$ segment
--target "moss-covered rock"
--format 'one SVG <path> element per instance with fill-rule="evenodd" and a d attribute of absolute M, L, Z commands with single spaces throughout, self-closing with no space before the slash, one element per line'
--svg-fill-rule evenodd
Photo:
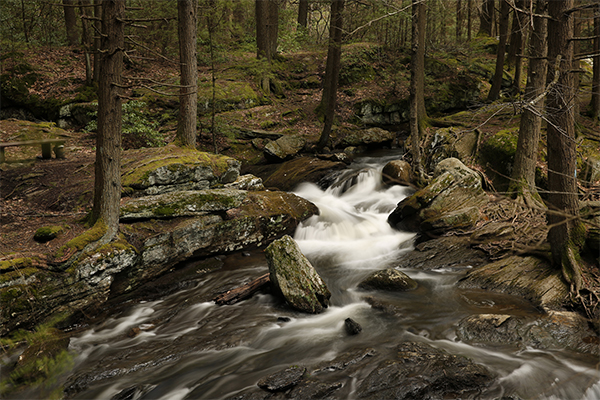
<path fill-rule="evenodd" d="M 274 141 L 268 142 L 264 148 L 264 154 L 266 159 L 273 162 L 280 162 L 288 160 L 295 156 L 303 149 L 306 144 L 306 140 L 300 136 L 290 135 L 286 135 Z"/>
<path fill-rule="evenodd" d="M 511 176 L 514 159 L 516 153 L 518 138 L 518 129 L 511 129 L 501 130 L 486 140 L 481 146 L 480 153 L 482 164 L 486 169 L 486 173 L 492 180 L 497 190 L 505 191 L 510 183 L 507 177 Z"/>
<path fill-rule="evenodd" d="M 383 270 L 374 272 L 362 281 L 357 287 L 368 290 L 400 291 L 408 291 L 416 289 L 418 286 L 417 282 L 404 273 L 393 268 Z"/>
<path fill-rule="evenodd" d="M 54 239 L 61 233 L 66 229 L 62 226 L 44 226 L 46 227 L 41 227 L 37 229 L 33 237 L 36 242 L 44 243 Z"/>
<path fill-rule="evenodd" d="M 297 244 L 291 237 L 287 235 L 273 242 L 266 248 L 265 253 L 269 267 L 270 281 L 291 307 L 303 312 L 318 313 L 328 306 L 331 294 L 326 285 L 314 268 L 302 253 Z"/>

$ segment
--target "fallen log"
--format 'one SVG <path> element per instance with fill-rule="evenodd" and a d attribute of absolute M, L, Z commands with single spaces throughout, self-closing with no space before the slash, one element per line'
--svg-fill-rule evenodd
<path fill-rule="evenodd" d="M 269 273 L 268 273 L 244 285 L 219 294 L 212 299 L 217 305 L 231 305 L 243 300 L 249 298 L 257 292 L 270 285 L 270 280 Z"/>

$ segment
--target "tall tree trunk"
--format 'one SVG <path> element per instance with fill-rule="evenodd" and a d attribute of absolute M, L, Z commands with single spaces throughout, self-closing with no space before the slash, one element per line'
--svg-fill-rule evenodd
<path fill-rule="evenodd" d="M 91 222 L 104 224 L 107 230 L 104 239 L 108 240 L 113 239 L 118 230 L 120 197 L 121 193 L 121 136 L 122 114 L 120 90 L 123 65 L 125 0 L 103 0 L 102 5 L 102 33 L 100 66 L 101 70 L 98 93 L 98 121 L 95 170 L 94 197 Z"/>
<path fill-rule="evenodd" d="M 331 11 L 328 50 L 324 82 L 324 87 L 320 106 L 325 112 L 324 127 L 317 145 L 318 150 L 323 149 L 328 143 L 335 115 L 335 109 L 337 98 L 337 90 L 339 79 L 343 25 L 343 13 L 345 4 L 345 0 L 331 0 Z"/>
<path fill-rule="evenodd" d="M 94 26 L 93 33 L 94 41 L 93 74 L 93 79 L 95 82 L 99 82 L 100 76 L 100 62 L 101 57 L 99 51 L 101 47 L 101 38 L 98 32 L 102 31 L 102 27 L 100 23 L 95 21 L 93 22 Z M 102 20 L 102 11 L 103 9 L 101 0 L 93 0 L 95 5 L 94 10 L 94 18 Z"/>
<path fill-rule="evenodd" d="M 255 7 L 256 29 L 257 57 L 260 58 L 265 58 L 270 62 L 276 53 L 277 46 L 278 24 L 278 8 L 279 10 L 278 0 L 255 0 Z"/>
<path fill-rule="evenodd" d="M 426 13 L 425 1 L 420 0 L 412 0 L 412 32 L 411 55 L 410 109 L 411 155 L 412 153 L 413 163 L 412 167 L 418 182 L 422 182 L 425 176 L 422 163 L 422 158 L 420 146 L 420 140 L 423 132 L 423 126 L 427 119 L 427 116 L 424 99 L 424 83 L 425 49 Z"/>
<path fill-rule="evenodd" d="M 89 0 L 79 0 L 80 8 L 80 12 L 82 16 L 81 27 L 82 25 L 82 44 L 84 51 L 85 55 L 86 77 L 86 85 L 89 86 L 93 83 L 93 69 L 92 62 L 93 44 L 93 40 L 90 31 L 91 29 L 89 20 L 82 17 L 87 16 L 87 10 L 90 8 L 86 6 L 91 4 Z"/>
<path fill-rule="evenodd" d="M 508 56 L 508 65 L 514 65 L 515 72 L 512 86 L 514 95 L 520 93 L 520 86 L 522 71 L 522 59 L 521 55 L 523 51 L 523 46 L 526 39 L 528 30 L 527 15 L 522 12 L 516 12 L 513 18 L 513 21 L 511 33 L 511 39 Z M 524 10 L 528 8 L 527 5 L 530 0 L 517 0 L 515 4 L 518 9 Z"/>
<path fill-rule="evenodd" d="M 308 12 L 309 0 L 299 0 L 298 13 L 298 17 L 297 22 L 299 26 L 305 29 L 307 28 L 308 24 Z"/>
<path fill-rule="evenodd" d="M 526 105 L 521 117 L 519 134 L 512 175 L 512 182 L 508 190 L 515 194 L 517 198 L 522 200 L 531 207 L 543 204 L 535 186 L 535 172 L 538 155 L 538 146 L 541 135 L 541 117 L 544 107 L 544 93 L 546 89 L 547 65 L 547 18 L 534 17 L 534 25 L 530 39 L 529 56 L 528 81 L 524 97 Z M 547 10 L 547 0 L 535 0 L 535 14 L 545 15 Z"/>
<path fill-rule="evenodd" d="M 79 34 L 77 26 L 77 17 L 75 7 L 75 0 L 63 0 L 64 10 L 65 24 L 67 40 L 69 46 L 75 46 L 79 44 Z"/>
<path fill-rule="evenodd" d="M 467 41 L 471 41 L 472 37 L 472 6 L 473 8 L 472 0 L 467 0 Z"/>
<path fill-rule="evenodd" d="M 594 20 L 594 32 L 595 37 L 593 47 L 595 55 L 593 59 L 593 71 L 592 86 L 591 113 L 592 117 L 596 120 L 596 124 L 600 122 L 600 0 L 598 0 L 597 3 L 596 12 Z"/>
<path fill-rule="evenodd" d="M 495 71 L 490 91 L 488 95 L 488 100 L 493 101 L 499 99 L 502 86 L 502 81 L 504 70 L 504 66 L 509 17 L 510 7 L 507 0 L 500 0 L 501 7 L 500 8 L 499 33 L 499 42 L 497 52 Z"/>
<path fill-rule="evenodd" d="M 460 43 L 462 36 L 462 31 L 463 27 L 464 13 L 462 0 L 457 0 L 456 3 L 456 41 Z"/>
<path fill-rule="evenodd" d="M 550 18 L 548 24 L 548 55 L 549 63 L 548 80 L 555 80 L 558 73 L 557 83 L 548 94 L 547 104 L 548 124 L 547 132 L 549 208 L 547 218 L 550 229 L 547 237 L 551 246 L 553 263 L 563 271 L 563 276 L 572 286 L 573 291 L 578 292 L 582 284 L 581 271 L 576 259 L 585 236 L 585 229 L 576 217 L 579 209 L 576 179 L 576 156 L 573 106 L 575 99 L 572 70 L 573 46 L 572 38 L 574 26 L 572 13 L 568 12 L 573 6 L 574 0 L 564 0 L 562 1 L 549 1 L 548 8 Z M 552 66 L 557 65 L 556 59 L 560 60 L 556 69 Z"/>
<path fill-rule="evenodd" d="M 480 25 L 478 34 L 483 35 L 492 36 L 493 32 L 493 28 L 495 16 L 495 0 L 483 0 L 480 15 Z"/>
<path fill-rule="evenodd" d="M 180 105 L 179 110 L 178 121 L 177 138 L 180 145 L 192 148 L 196 148 L 197 122 L 197 90 L 198 86 L 197 55 L 197 19 L 198 5 L 197 0 L 178 0 L 178 28 L 180 63 L 180 83 L 181 85 L 179 99 Z"/>

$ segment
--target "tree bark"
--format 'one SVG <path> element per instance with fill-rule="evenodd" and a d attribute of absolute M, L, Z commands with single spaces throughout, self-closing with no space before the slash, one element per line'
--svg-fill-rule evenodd
<path fill-rule="evenodd" d="M 179 100 L 180 104 L 178 118 L 177 138 L 180 145 L 192 148 L 196 148 L 197 124 L 197 90 L 198 86 L 197 55 L 197 17 L 198 5 L 197 0 L 178 0 L 178 27 L 180 62 L 180 82 L 181 86 Z"/>
<path fill-rule="evenodd" d="M 507 0 L 500 0 L 501 7 L 500 8 L 499 35 L 499 40 L 497 52 L 495 71 L 490 91 L 488 95 L 488 100 L 491 101 L 497 100 L 500 96 L 502 85 L 502 81 L 504 70 L 504 66 L 509 17 L 510 7 Z"/>
<path fill-rule="evenodd" d="M 337 90 L 339 79 L 343 25 L 343 12 L 345 4 L 345 0 L 331 0 L 330 26 L 327 58 L 324 82 L 324 87 L 320 106 L 325 112 L 324 127 L 317 145 L 317 149 L 321 150 L 326 146 L 329 140 L 335 114 L 335 109 L 337 98 Z"/>
<path fill-rule="evenodd" d="M 456 3 L 456 41 L 460 43 L 462 36 L 463 23 L 464 17 L 463 15 L 464 13 L 462 0 L 457 0 Z"/>
<path fill-rule="evenodd" d="M 593 59 L 593 69 L 592 88 L 591 111 L 592 118 L 596 119 L 597 125 L 600 121 L 600 0 L 598 0 L 597 3 L 596 12 L 594 20 L 594 33 L 595 37 L 593 47 L 595 55 Z"/>
<path fill-rule="evenodd" d="M 521 55 L 523 51 L 523 45 L 526 40 L 528 30 L 527 15 L 522 12 L 515 12 L 511 32 L 511 38 L 508 56 L 508 65 L 514 65 L 515 72 L 512 86 L 512 90 L 514 94 L 520 93 L 520 85 L 522 73 L 522 59 Z M 524 10 L 528 9 L 527 4 L 530 1 L 522 0 L 517 0 L 515 4 L 518 9 Z"/>
<path fill-rule="evenodd" d="M 95 82 L 99 82 L 100 76 L 100 61 L 101 57 L 99 51 L 101 47 L 101 36 L 97 33 L 102 31 L 102 24 L 94 20 L 93 25 L 94 27 L 92 31 L 94 47 L 93 45 L 94 50 L 93 55 L 93 79 Z M 101 20 L 102 18 L 102 10 L 103 8 L 101 0 L 93 0 L 95 5 L 94 8 L 94 18 Z"/>
<path fill-rule="evenodd" d="M 480 14 L 480 25 L 478 34 L 482 35 L 493 36 L 493 29 L 495 14 L 495 0 L 483 0 L 483 2 Z"/>
<path fill-rule="evenodd" d="M 75 7 L 75 0 L 63 0 L 64 10 L 65 24 L 67 40 L 69 46 L 75 46 L 79 44 L 79 34 L 77 26 L 77 17 Z"/>
<path fill-rule="evenodd" d="M 98 122 L 95 170 L 94 197 L 91 222 L 104 224 L 107 230 L 104 238 L 109 241 L 117 234 L 120 210 L 121 180 L 121 136 L 122 114 L 120 88 L 123 65 L 125 0 L 103 0 L 102 5 L 102 32 L 100 66 L 100 76 L 98 94 Z"/>
<path fill-rule="evenodd" d="M 298 17 L 297 22 L 299 26 L 305 29 L 307 28 L 308 24 L 308 12 L 309 0 L 299 0 L 298 13 Z"/>
<path fill-rule="evenodd" d="M 574 0 L 564 0 L 562 1 L 548 1 L 548 8 L 550 19 L 548 23 L 548 57 L 550 66 L 556 65 L 557 58 L 561 60 L 557 69 L 549 68 L 548 79 L 555 80 L 555 74 L 559 74 L 557 83 L 548 95 L 546 108 L 548 116 L 548 125 L 547 132 L 549 207 L 547 218 L 550 227 L 548 238 L 552 251 L 553 264 L 562 269 L 564 278 L 572 285 L 572 289 L 577 292 L 581 286 L 581 272 L 572 255 L 580 250 L 581 240 L 585 240 L 585 234 L 581 235 L 582 224 L 576 217 L 579 209 L 576 179 L 576 149 L 573 107 L 575 99 L 575 90 L 572 72 L 573 42 L 570 40 L 573 34 L 573 14 L 567 11 L 573 7 Z"/>
<path fill-rule="evenodd" d="M 535 186 L 535 172 L 538 155 L 538 146 L 541 135 L 541 117 L 544 107 L 544 96 L 535 101 L 545 91 L 547 72 L 547 18 L 534 17 L 534 26 L 530 38 L 528 78 L 528 83 L 526 87 L 524 98 L 526 105 L 521 117 L 519 134 L 512 175 L 512 181 L 509 190 L 526 203 L 531 206 L 543 204 Z M 536 0 L 535 13 L 539 15 L 547 14 L 547 0 Z"/>
<path fill-rule="evenodd" d="M 411 143 L 411 152 L 413 160 L 412 168 L 417 178 L 417 182 L 421 182 L 425 176 L 422 164 L 422 158 L 420 146 L 420 141 L 424 124 L 427 119 L 427 116 L 424 99 L 424 84 L 425 50 L 426 12 L 425 2 L 421 0 L 412 0 L 412 28 L 411 61 L 410 104 L 410 121 Z"/>
<path fill-rule="evenodd" d="M 473 8 L 472 0 L 467 0 L 467 41 L 471 42 L 472 36 L 472 6 Z"/>
<path fill-rule="evenodd" d="M 257 58 L 265 58 L 270 62 L 276 53 L 277 46 L 278 24 L 278 11 L 279 9 L 278 0 L 255 0 L 255 7 L 256 29 Z"/>

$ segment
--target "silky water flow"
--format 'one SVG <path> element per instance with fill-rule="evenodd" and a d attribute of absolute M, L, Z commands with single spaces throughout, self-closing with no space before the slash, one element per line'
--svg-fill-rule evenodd
<path fill-rule="evenodd" d="M 255 385 L 261 378 L 294 365 L 313 366 L 357 347 L 372 348 L 379 352 L 391 351 L 401 341 L 420 341 L 483 364 L 501 377 L 488 393 L 481 393 L 482 399 L 514 395 L 524 399 L 587 400 L 600 399 L 600 378 L 595 359 L 564 350 L 548 351 L 529 349 L 475 347 L 458 341 L 455 334 L 456 325 L 460 319 L 474 313 L 493 313 L 496 304 L 512 300 L 490 294 L 481 295 L 479 308 L 465 301 L 454 284 L 469 268 L 423 270 L 407 269 L 401 270 L 419 283 L 419 290 L 393 294 L 357 290 L 358 283 L 373 271 L 391 267 L 407 252 L 412 249 L 414 234 L 395 230 L 388 225 L 387 216 L 412 189 L 401 186 L 384 187 L 381 183 L 381 170 L 386 161 L 395 156 L 359 159 L 325 191 L 310 183 L 300 185 L 294 192 L 318 205 L 321 214 L 304 221 L 295 231 L 295 240 L 332 291 L 331 306 L 319 315 L 297 313 L 287 308 L 271 295 L 260 294 L 232 306 L 218 306 L 211 302 L 195 300 L 228 286 L 232 288 L 269 271 L 266 262 L 260 250 L 246 257 L 236 254 L 227 257 L 222 268 L 207 274 L 197 286 L 179 291 L 160 300 L 136 304 L 121 316 L 107 320 L 71 340 L 70 350 L 77 354 L 73 374 L 87 377 L 87 387 L 73 396 L 78 399 L 108 399 L 133 385 L 144 389 L 142 399 L 225 399 Z M 356 386 L 365 376 L 347 376 L 344 386 L 331 395 L 336 398 L 347 399 L 356 398 Z M 394 305 L 399 312 L 392 316 L 373 309 L 365 300 L 365 296 L 372 296 Z M 344 330 L 345 318 L 352 318 L 363 327 L 361 334 L 350 336 Z M 128 337 L 127 332 L 133 327 L 140 328 L 138 336 Z M 522 313 L 536 312 L 523 306 Z"/>

